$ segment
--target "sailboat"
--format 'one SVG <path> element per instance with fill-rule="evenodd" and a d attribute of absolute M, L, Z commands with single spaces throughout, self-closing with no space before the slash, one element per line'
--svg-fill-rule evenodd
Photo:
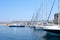
<path fill-rule="evenodd" d="M 60 26 L 59 28 L 60 25 L 54 24 L 49 24 L 49 23 L 46 25 L 41 26 L 41 28 L 45 31 L 49 32 L 55 35 L 60 35 Z"/>
<path fill-rule="evenodd" d="M 46 23 L 47 25 L 44 25 L 44 23 L 43 23 L 43 26 L 41 26 L 41 29 L 43 29 L 44 31 L 49 32 L 52 34 L 57 36 L 60 36 L 60 0 L 58 0 L 58 4 L 59 4 L 58 9 L 59 9 L 59 12 L 57 14 L 54 15 L 57 17 L 57 21 L 55 21 L 55 23 L 52 23 L 51 24 L 49 22 Z M 54 5 L 54 2 L 53 2 L 53 5 Z M 51 10 L 52 10 L 53 6 L 52 7 Z M 48 17 L 49 20 L 49 17 Z M 56 23 L 56 22 L 58 22 Z M 51 12 L 50 12 L 51 13 Z M 50 14 L 49 14 L 50 15 Z M 58 15 L 57 14 L 58 14 Z M 56 15 L 57 15 L 57 16 Z M 55 19 L 56 19 L 56 18 Z"/>

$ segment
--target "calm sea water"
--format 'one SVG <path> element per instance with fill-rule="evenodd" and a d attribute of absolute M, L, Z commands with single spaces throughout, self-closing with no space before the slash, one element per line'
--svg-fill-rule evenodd
<path fill-rule="evenodd" d="M 10 27 L 4 26 L 0 26 L 0 40 L 60 40 L 60 37 L 52 36 L 48 34 L 47 33 L 47 32 L 40 30 L 34 30 L 34 28 L 26 27 Z"/>

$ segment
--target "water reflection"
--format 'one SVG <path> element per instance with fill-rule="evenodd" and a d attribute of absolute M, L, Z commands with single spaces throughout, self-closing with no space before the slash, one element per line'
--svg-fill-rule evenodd
<path fill-rule="evenodd" d="M 3 28 L 1 25 L 0 30 L 0 40 L 60 40 L 60 37 L 53 36 L 45 31 L 41 30 L 37 29 L 39 30 L 32 29 L 34 28 L 24 27 L 25 28 L 21 27 L 22 28 L 16 27 L 11 27 L 13 28 L 3 26 Z"/>
<path fill-rule="evenodd" d="M 50 34 L 47 32 L 45 36 L 44 34 L 43 38 L 42 36 L 41 39 L 46 40 L 60 40 L 60 36 L 57 36 Z"/>

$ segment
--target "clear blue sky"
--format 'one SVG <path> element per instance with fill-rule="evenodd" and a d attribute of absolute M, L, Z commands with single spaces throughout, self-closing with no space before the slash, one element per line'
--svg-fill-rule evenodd
<path fill-rule="evenodd" d="M 12 21 L 17 21 L 15 20 L 20 21 L 30 21 L 33 15 L 34 12 L 35 14 L 38 10 L 40 6 L 41 4 L 42 6 L 41 2 L 42 4 L 42 1 L 43 1 L 43 12 L 44 16 L 43 15 L 44 19 L 48 19 L 46 17 L 46 9 L 47 11 L 47 15 L 48 15 L 52 5 L 53 1 L 53 0 L 4 0 L 0 0 L 0 21 L 9 21 L 7 20 Z M 56 0 L 54 6 L 50 19 L 52 19 L 53 19 L 53 16 L 55 12 L 57 12 L 58 7 L 57 2 L 58 4 L 58 0 Z M 46 1 L 47 3 L 47 10 L 46 7 Z M 41 11 L 40 9 L 40 14 L 42 14 Z M 42 8 L 41 7 L 41 9 L 42 9 Z M 40 17 L 40 16 L 39 15 L 39 17 Z M 52 17 L 52 18 L 51 18 L 51 17 Z"/>

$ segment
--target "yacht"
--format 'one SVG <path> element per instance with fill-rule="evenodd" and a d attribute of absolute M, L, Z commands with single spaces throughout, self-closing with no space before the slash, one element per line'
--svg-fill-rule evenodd
<path fill-rule="evenodd" d="M 60 36 L 60 0 L 58 0 L 58 2 L 59 6 L 58 4 L 59 8 L 58 6 L 59 12 L 54 15 L 54 22 L 53 23 L 49 23 L 47 22 L 45 26 L 43 22 L 43 26 L 41 26 L 41 30 L 42 29 L 45 31 L 57 36 Z M 48 18 L 49 18 L 49 17 L 48 16 Z"/>
<path fill-rule="evenodd" d="M 25 25 L 19 24 L 13 24 L 9 25 L 9 27 L 25 27 Z"/>
<path fill-rule="evenodd" d="M 58 13 L 54 15 L 54 22 L 52 23 L 43 23 L 43 26 L 41 26 L 41 30 L 42 29 L 45 31 L 52 33 L 52 34 L 60 36 L 60 15 L 59 17 L 60 13 Z M 57 14 L 58 14 L 58 15 L 57 16 Z"/>

